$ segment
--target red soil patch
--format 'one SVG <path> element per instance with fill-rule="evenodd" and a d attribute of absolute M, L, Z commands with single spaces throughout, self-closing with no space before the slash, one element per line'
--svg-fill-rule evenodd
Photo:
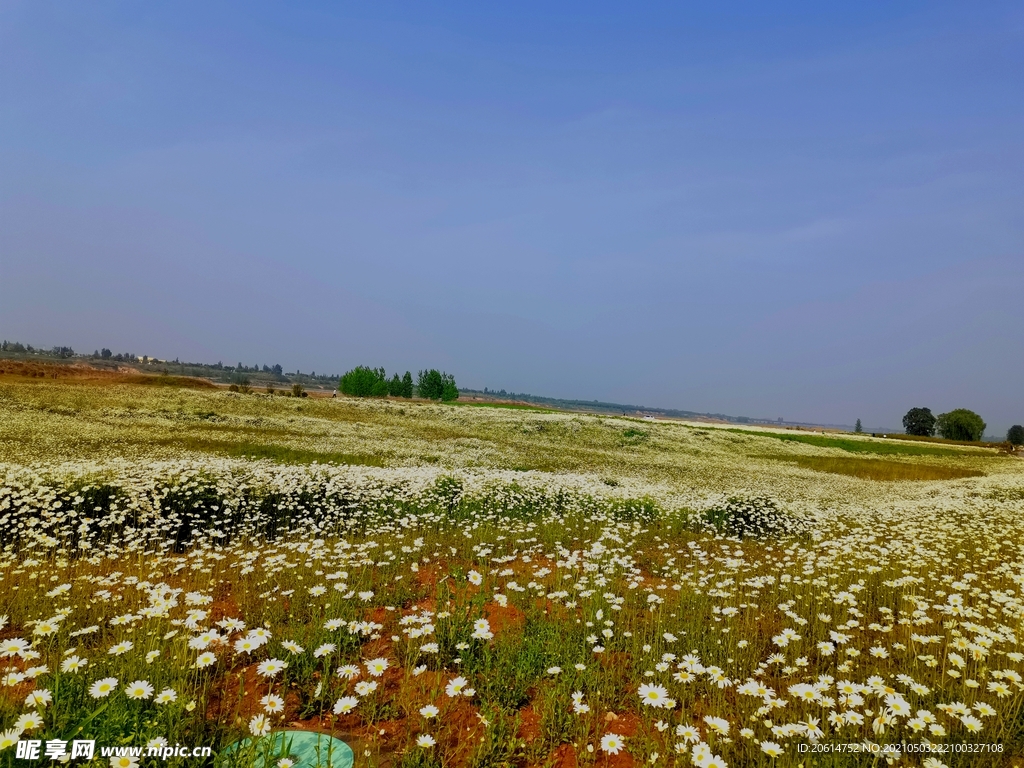
<path fill-rule="evenodd" d="M 254 715 L 264 711 L 260 699 L 267 694 L 271 686 L 262 678 L 257 675 L 257 664 L 252 664 L 241 669 L 227 672 L 218 679 L 219 685 L 214 686 L 206 707 L 206 717 L 210 720 L 219 720 L 231 717 L 239 724 L 247 722 Z"/>
<path fill-rule="evenodd" d="M 24 706 L 25 700 L 29 693 L 36 689 L 36 683 L 34 679 L 26 679 L 16 685 L 8 687 L 0 687 L 0 700 L 6 700 L 18 709 Z M 4 674 L 15 672 L 23 672 L 27 668 L 32 666 L 32 662 L 26 662 L 19 658 L 13 657 L 5 660 Z M 22 632 L 13 632 L 8 635 L 14 637 L 23 636 Z"/>
<path fill-rule="evenodd" d="M 0 688 L 0 697 L 15 707 L 20 708 L 25 705 L 25 700 L 30 693 L 35 689 L 35 684 L 34 680 L 25 680 L 15 686 Z"/>
<path fill-rule="evenodd" d="M 553 751 L 544 765 L 554 768 L 577 768 L 578 762 L 575 747 L 570 744 L 562 744 Z"/>
<path fill-rule="evenodd" d="M 52 364 L 5 359 L 0 361 L 0 375 L 6 375 L 21 376 L 31 378 L 65 379 L 70 378 L 100 380 L 109 380 L 121 376 L 117 370 L 99 369 L 83 365 Z"/>
<path fill-rule="evenodd" d="M 519 711 L 519 721 L 518 738 L 528 743 L 536 739 L 540 734 L 540 717 L 531 705 Z"/>
<path fill-rule="evenodd" d="M 218 596 L 207 608 L 208 614 L 208 622 L 215 623 L 226 618 L 242 619 L 242 611 L 229 593 L 227 593 L 222 596 Z"/>
<path fill-rule="evenodd" d="M 621 736 L 630 737 L 636 734 L 641 722 L 639 717 L 632 713 L 616 713 L 610 712 L 605 715 L 604 719 L 606 723 L 606 732 L 614 732 Z"/>
<path fill-rule="evenodd" d="M 134 384 L 183 387 L 189 388 L 210 389 L 216 387 L 213 383 L 205 379 L 183 376 L 174 376 L 143 373 L 129 366 L 97 367 L 80 363 L 72 364 L 48 363 L 7 359 L 0 359 L 0 376 L 16 376 L 32 379 L 59 379 L 66 382 L 70 380 L 79 383 L 102 384 Z"/>
<path fill-rule="evenodd" d="M 0 640 L 5 640 L 20 637 L 24 637 L 27 631 L 17 625 L 12 624 L 0 629 Z"/>
<path fill-rule="evenodd" d="M 444 569 L 442 564 L 435 561 L 428 565 L 424 564 L 420 564 L 419 569 L 416 573 L 415 578 L 418 586 L 434 589 L 442 578 L 441 574 Z"/>
<path fill-rule="evenodd" d="M 437 734 L 441 743 L 453 750 L 453 764 L 465 764 L 480 741 L 483 737 L 485 729 L 478 710 L 473 707 L 467 699 L 455 700 L 453 707 L 447 709 L 443 714 L 445 726 L 443 733 Z"/>
<path fill-rule="evenodd" d="M 484 612 L 493 633 L 497 634 L 507 631 L 520 631 L 524 628 L 526 621 L 525 614 L 518 608 L 511 604 L 504 607 L 492 601 L 485 605 Z"/>
<path fill-rule="evenodd" d="M 624 713 L 620 714 L 609 712 L 604 717 L 606 724 L 602 733 L 614 733 L 627 738 L 634 736 L 639 728 L 641 722 L 638 716 L 632 713 Z M 598 748 L 597 752 L 598 756 L 595 765 L 610 768 L 626 768 L 636 765 L 635 758 L 623 749 L 616 756 L 601 752 Z"/>

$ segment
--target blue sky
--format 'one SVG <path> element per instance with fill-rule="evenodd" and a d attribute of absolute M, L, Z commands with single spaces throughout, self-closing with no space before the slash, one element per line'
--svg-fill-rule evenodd
<path fill-rule="evenodd" d="M 143 354 L 337 372 L 361 363 L 397 370 L 444 367 L 463 385 L 789 419 L 895 427 L 908 407 L 973 408 L 997 431 L 1024 420 L 1024 301 L 1024 8 L 1015 3 L 707 4 L 516 3 L 504 4 L 57 3 L 0 1 L 0 336 L 32 343 L 112 348 Z"/>

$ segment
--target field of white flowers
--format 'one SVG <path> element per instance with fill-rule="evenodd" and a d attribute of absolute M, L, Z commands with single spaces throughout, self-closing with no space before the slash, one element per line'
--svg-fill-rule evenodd
<path fill-rule="evenodd" d="M 14 757 L 16 741 L 91 739 L 106 745 L 210 745 L 218 752 L 240 738 L 253 740 L 217 764 L 293 766 L 286 745 L 257 738 L 285 728 L 332 733 L 352 745 L 358 766 L 772 765 L 1024 766 L 1024 461 L 978 450 L 924 447 L 864 438 L 857 444 L 795 442 L 756 432 L 556 413 L 345 400 L 297 400 L 176 388 L 0 383 L 0 765 L 31 765 Z M 955 479 L 885 482 L 811 468 L 884 461 L 948 472 Z"/>

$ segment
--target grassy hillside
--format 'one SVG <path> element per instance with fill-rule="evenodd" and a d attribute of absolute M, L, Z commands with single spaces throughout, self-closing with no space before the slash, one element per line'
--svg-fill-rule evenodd
<path fill-rule="evenodd" d="M 294 398 L 169 386 L 140 386 L 137 381 L 101 380 L 0 379 L 0 461 L 20 463 L 106 459 L 159 460 L 186 456 L 251 457 L 286 463 L 331 463 L 386 467 L 429 466 L 448 469 L 489 469 L 587 474 L 614 483 L 628 481 L 666 492 L 706 495 L 744 490 L 824 503 L 881 498 L 917 498 L 932 492 L 917 484 L 886 482 L 898 480 L 943 481 L 961 491 L 1020 483 L 1022 462 L 988 450 L 861 437 L 800 434 L 535 410 L 344 398 Z"/>
<path fill-rule="evenodd" d="M 1024 748 L 1024 599 L 1024 461 L 979 448 L 855 437 L 788 433 L 527 409 L 230 393 L 187 381 L 81 376 L 62 377 L 0 376 L 0 650 L 6 666 L 0 692 L 0 765 L 13 765 L 16 740 L 88 738 L 99 747 L 183 744 L 222 750 L 246 736 L 251 740 L 218 765 L 310 768 L 266 734 L 286 728 L 333 734 L 354 747 L 359 768 L 625 768 L 629 766 L 878 766 L 877 753 L 803 752 L 810 744 L 970 744 L 930 764 L 910 753 L 907 765 L 1018 767 Z"/>

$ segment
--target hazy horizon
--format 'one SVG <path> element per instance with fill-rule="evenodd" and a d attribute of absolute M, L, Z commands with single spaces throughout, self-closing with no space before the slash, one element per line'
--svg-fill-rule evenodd
<path fill-rule="evenodd" d="M 359 363 L 396 370 L 444 367 L 466 387 L 799 421 L 894 428 L 910 406 L 975 409 L 995 436 L 1024 419 L 1021 302 L 1024 275 L 1024 12 L 1018 4 L 880 3 L 841 8 L 796 3 L 684 9 L 671 4 L 521 4 L 508 8 L 449 3 L 435 8 L 264 3 L 166 6 L 8 2 L 0 9 L 0 338 L 184 359 L 339 373 Z"/>

